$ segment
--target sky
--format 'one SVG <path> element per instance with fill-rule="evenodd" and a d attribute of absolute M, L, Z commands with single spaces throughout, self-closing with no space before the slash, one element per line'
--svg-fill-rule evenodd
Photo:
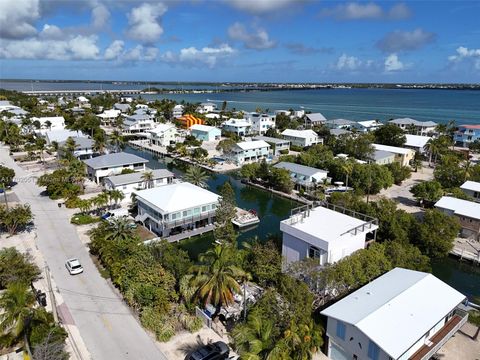
<path fill-rule="evenodd" d="M 480 1 L 358 1 L 354 2 L 301 0 L 167 0 L 163 1 L 133 0 L 0 0 L 0 78 L 39 79 L 239 82 L 389 82 L 480 83 Z"/>

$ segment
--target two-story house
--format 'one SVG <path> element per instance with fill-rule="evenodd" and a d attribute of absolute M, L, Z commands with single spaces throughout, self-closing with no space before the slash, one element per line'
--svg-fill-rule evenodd
<path fill-rule="evenodd" d="M 337 206 L 327 205 L 313 207 L 308 205 L 292 210 L 292 214 L 288 219 L 281 221 L 280 228 L 282 235 L 282 254 L 285 265 L 308 258 L 318 259 L 318 265 L 323 265 L 336 262 L 360 249 L 364 249 L 368 241 L 375 240 L 375 232 L 378 228 L 377 219 Z"/>
<path fill-rule="evenodd" d="M 249 134 L 250 134 L 251 130 L 252 124 L 244 119 L 237 119 L 231 118 L 223 123 L 221 128 L 225 131 L 233 133 L 240 137 L 243 137 Z"/>
<path fill-rule="evenodd" d="M 191 135 L 195 137 L 197 140 L 204 141 L 210 141 L 219 140 L 221 136 L 221 130 L 218 128 L 212 126 L 202 125 L 192 125 L 190 128 Z"/>
<path fill-rule="evenodd" d="M 256 136 L 252 138 L 254 139 L 252 140 L 261 140 L 267 142 L 271 147 L 271 152 L 274 157 L 278 157 L 279 156 L 283 154 L 281 153 L 288 153 L 288 152 L 290 148 L 290 142 L 287 140 L 279 138 L 276 138 L 264 136 Z"/>
<path fill-rule="evenodd" d="M 212 112 L 216 110 L 217 109 L 217 105 L 215 103 L 209 102 L 204 102 L 206 103 L 202 103 L 197 107 L 196 111 L 201 114 L 204 114 Z"/>
<path fill-rule="evenodd" d="M 295 184 L 309 188 L 318 184 L 323 184 L 328 178 L 328 171 L 319 169 L 294 163 L 288 162 L 280 162 L 276 164 L 275 163 L 274 167 L 288 170 L 290 172 L 291 178 L 295 183 Z"/>
<path fill-rule="evenodd" d="M 150 137 L 150 143 L 154 145 L 166 147 L 175 143 L 177 138 L 178 134 L 177 130 L 174 124 L 170 123 L 163 124 L 157 124 L 157 126 L 149 131 Z"/>
<path fill-rule="evenodd" d="M 473 198 L 475 202 L 480 202 L 480 182 L 470 181 L 466 181 L 465 183 L 460 186 L 460 189 L 467 195 Z"/>
<path fill-rule="evenodd" d="M 120 174 L 124 169 L 128 169 L 136 171 L 145 171 L 145 164 L 148 163 L 148 160 L 133 154 L 122 152 L 117 153 L 112 153 L 103 155 L 89 159 L 83 161 L 85 162 L 87 169 L 87 174 L 90 179 L 98 183 L 99 183 L 106 177 Z"/>
<path fill-rule="evenodd" d="M 285 129 L 281 134 L 285 140 L 289 140 L 292 145 L 299 147 L 306 147 L 314 145 L 323 143 L 323 139 L 319 138 L 318 134 L 312 130 L 303 130 Z"/>
<path fill-rule="evenodd" d="M 457 217 L 462 228 L 461 235 L 466 238 L 471 238 L 478 241 L 480 240 L 480 203 L 451 197 L 447 196 L 443 196 L 440 200 L 435 203 L 435 207 L 448 215 Z"/>
<path fill-rule="evenodd" d="M 244 114 L 244 119 L 251 124 L 251 132 L 256 134 L 263 135 L 271 128 L 275 128 L 275 117 L 268 114 L 262 113 L 252 112 L 248 112 Z"/>
<path fill-rule="evenodd" d="M 352 124 L 351 128 L 355 128 L 358 132 L 363 132 L 363 133 L 367 132 L 371 132 L 377 130 L 384 124 L 377 120 L 367 120 L 365 121 L 359 121 Z"/>
<path fill-rule="evenodd" d="M 78 137 L 74 136 L 76 137 L 71 137 L 75 144 L 75 148 L 73 152 L 73 156 L 80 160 L 88 159 L 93 157 L 97 152 L 93 150 L 94 144 L 92 139 L 85 137 Z M 58 154 L 61 158 L 65 152 L 65 148 L 68 139 L 58 143 Z"/>
<path fill-rule="evenodd" d="M 220 197 L 216 194 L 200 187 L 194 185 L 187 182 L 183 182 L 135 192 L 138 205 L 138 213 L 136 220 L 141 222 L 152 231 L 162 237 L 166 237 L 174 233 L 182 232 L 186 230 L 209 226 L 213 230 L 216 209 Z"/>
<path fill-rule="evenodd" d="M 451 338 L 468 319 L 468 313 L 460 309 L 459 305 L 465 300 L 465 296 L 437 278 L 432 274 L 400 268 L 395 268 L 367 284 L 323 310 L 321 314 L 327 317 L 327 356 L 333 360 L 428 360 Z"/>
<path fill-rule="evenodd" d="M 269 144 L 262 140 L 256 140 L 252 141 L 248 141 L 237 143 L 230 151 L 226 156 L 228 159 L 238 165 L 241 165 L 248 162 L 254 162 L 263 160 L 268 158 L 269 154 L 270 146 Z"/>
<path fill-rule="evenodd" d="M 394 125 L 398 127 L 407 132 L 417 135 L 426 135 L 432 133 L 434 133 L 437 125 L 437 123 L 430 121 L 419 121 L 414 119 L 408 118 L 400 118 L 394 119 L 389 121 L 389 123 Z"/>
<path fill-rule="evenodd" d="M 460 146 L 466 147 L 470 144 L 476 141 L 480 141 L 480 125 L 458 125 L 458 131 L 455 133 L 454 138 L 455 143 Z"/>
<path fill-rule="evenodd" d="M 156 123 L 155 122 L 150 115 L 142 114 L 135 114 L 127 117 L 124 121 L 123 125 L 123 129 L 124 133 L 129 134 L 146 133 L 155 128 Z"/>
<path fill-rule="evenodd" d="M 413 160 L 415 155 L 415 151 L 411 149 L 402 148 L 398 147 L 390 146 L 379 144 L 372 144 L 375 150 L 380 151 L 388 152 L 394 154 L 395 156 L 395 161 L 399 163 L 403 166 L 409 166 L 411 160 Z"/>
<path fill-rule="evenodd" d="M 125 196 L 124 200 L 129 201 L 131 193 L 135 191 L 153 188 L 170 184 L 172 183 L 174 177 L 173 173 L 165 169 L 159 169 L 151 170 L 147 169 L 147 171 L 151 172 L 151 179 L 147 180 L 145 174 L 147 172 L 138 172 L 106 177 L 104 180 L 105 189 L 110 190 L 120 190 Z"/>

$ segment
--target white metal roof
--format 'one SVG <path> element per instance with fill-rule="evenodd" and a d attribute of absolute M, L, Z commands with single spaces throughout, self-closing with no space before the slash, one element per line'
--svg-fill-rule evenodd
<path fill-rule="evenodd" d="M 343 234 L 356 227 L 366 223 L 365 221 L 320 206 L 310 210 L 309 216 L 303 218 L 303 220 L 292 224 L 291 219 L 301 215 L 293 215 L 292 217 L 281 222 L 284 226 L 281 226 L 282 231 L 290 232 L 285 226 L 296 229 L 293 232 L 297 233 L 297 231 L 305 235 L 304 237 L 312 240 L 315 239 L 319 239 L 330 243 L 338 240 Z M 375 230 L 373 226 L 371 230 Z"/>
<path fill-rule="evenodd" d="M 154 206 L 164 213 L 171 213 L 204 205 L 218 202 L 220 196 L 210 191 L 186 182 L 182 182 L 145 190 L 137 191 L 135 192 L 138 200 Z"/>
<path fill-rule="evenodd" d="M 268 148 L 271 146 L 266 142 L 262 140 L 255 140 L 253 141 L 248 141 L 237 143 L 236 145 L 243 150 L 250 150 L 267 147 Z"/>
<path fill-rule="evenodd" d="M 368 120 L 364 121 L 358 121 L 357 123 L 361 125 L 366 128 L 377 126 L 379 126 L 383 125 L 383 124 L 376 120 Z"/>
<path fill-rule="evenodd" d="M 408 146 L 423 149 L 426 144 L 426 143 L 432 138 L 428 136 L 414 135 L 406 134 L 406 141 L 405 146 Z"/>
<path fill-rule="evenodd" d="M 89 159 L 84 160 L 84 163 L 88 166 L 94 169 L 107 168 L 140 163 L 147 163 L 148 161 L 147 159 L 140 157 L 136 155 L 124 152 L 117 153 L 112 153 L 103 155 Z"/>
<path fill-rule="evenodd" d="M 412 153 L 413 150 L 409 149 L 391 146 L 384 145 L 378 144 L 372 144 L 375 149 L 389 152 L 397 154 L 408 155 L 406 154 Z"/>
<path fill-rule="evenodd" d="M 223 123 L 224 126 L 237 127 L 250 127 L 251 125 L 249 122 L 244 119 L 237 119 L 231 118 Z"/>
<path fill-rule="evenodd" d="M 296 137 L 301 138 L 308 138 L 313 136 L 315 137 L 319 136 L 312 130 L 299 130 L 289 129 L 285 129 L 281 134 L 283 135 Z"/>
<path fill-rule="evenodd" d="M 197 124 L 190 126 L 190 130 L 194 130 L 204 132 L 209 132 L 214 130 L 221 131 L 221 130 L 215 127 L 206 125 Z"/>
<path fill-rule="evenodd" d="M 387 353 L 390 357 L 397 359 L 452 310 L 465 299 L 464 295 L 430 274 L 401 268 L 395 268 L 339 301 L 321 312 L 324 315 L 355 326 Z"/>
<path fill-rule="evenodd" d="M 156 126 L 154 128 L 149 130 L 150 133 L 154 133 L 156 134 L 161 133 L 167 131 L 172 128 L 176 128 L 174 127 L 176 126 L 170 123 L 159 123 L 161 124 L 156 124 Z"/>
<path fill-rule="evenodd" d="M 289 162 L 280 162 L 273 166 L 276 168 L 280 168 L 288 170 L 288 171 L 307 176 L 312 176 L 321 173 L 327 175 L 328 171 L 316 168 L 298 164 Z"/>
<path fill-rule="evenodd" d="M 447 196 L 443 196 L 434 206 L 436 207 L 453 211 L 456 215 L 465 216 L 474 219 L 480 219 L 480 203 L 465 200 Z"/>
<path fill-rule="evenodd" d="M 467 181 L 462 185 L 459 187 L 462 189 L 469 190 L 473 191 L 480 192 L 480 182 L 468 181 Z"/>
<path fill-rule="evenodd" d="M 144 176 L 145 172 L 135 172 L 136 173 L 124 174 L 108 177 L 105 179 L 109 181 L 115 186 L 137 183 L 144 181 Z M 166 169 L 157 169 L 153 170 L 147 170 L 146 172 L 151 171 L 153 176 L 152 175 L 152 180 L 162 179 L 165 178 L 174 177 L 174 174 Z"/>

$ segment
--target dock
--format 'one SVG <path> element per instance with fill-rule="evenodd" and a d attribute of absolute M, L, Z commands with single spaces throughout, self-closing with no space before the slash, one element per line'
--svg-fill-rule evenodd
<path fill-rule="evenodd" d="M 462 260 L 467 260 L 472 262 L 475 264 L 480 265 L 480 243 L 469 239 L 457 238 L 455 241 L 453 249 L 450 251 L 450 255 L 454 256 Z"/>
<path fill-rule="evenodd" d="M 215 226 L 213 225 L 208 225 L 206 226 L 194 229 L 189 231 L 185 231 L 181 233 L 173 235 L 166 237 L 158 237 L 148 240 L 144 241 L 143 243 L 147 245 L 164 239 L 171 243 L 172 242 L 176 242 L 196 236 L 201 235 L 214 230 Z"/>

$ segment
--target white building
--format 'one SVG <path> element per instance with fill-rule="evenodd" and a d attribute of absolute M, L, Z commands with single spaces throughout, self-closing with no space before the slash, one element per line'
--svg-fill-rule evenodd
<path fill-rule="evenodd" d="M 212 112 L 216 110 L 217 109 L 217 105 L 215 103 L 209 102 L 204 102 L 206 103 L 202 103 L 197 107 L 196 111 L 201 114 L 204 114 Z"/>
<path fill-rule="evenodd" d="M 220 197 L 216 194 L 200 187 L 194 185 L 187 182 L 183 182 L 146 190 L 138 191 L 135 192 L 138 205 L 138 213 L 136 220 L 141 222 L 152 231 L 163 237 L 167 237 L 173 232 L 181 232 L 188 229 L 193 229 L 201 227 L 209 226 L 213 229 L 216 208 Z"/>
<path fill-rule="evenodd" d="M 256 140 L 262 140 L 269 144 L 271 146 L 270 151 L 273 156 L 276 157 L 289 152 L 290 146 L 290 142 L 287 140 L 279 138 L 276 138 L 264 136 L 256 136 L 251 139 Z"/>
<path fill-rule="evenodd" d="M 375 150 L 379 150 L 392 153 L 395 154 L 395 161 L 399 163 L 403 166 L 409 166 L 410 161 L 414 159 L 415 154 L 415 150 L 397 147 L 378 144 L 372 144 Z"/>
<path fill-rule="evenodd" d="M 431 274 L 400 268 L 395 268 L 345 297 L 321 312 L 327 318 L 327 354 L 330 359 L 335 360 L 367 359 L 372 360 L 428 360 L 443 346 L 468 319 L 468 314 L 457 307 L 464 301 L 465 296 Z"/>
<path fill-rule="evenodd" d="M 176 127 L 171 123 L 165 123 L 163 124 L 157 124 L 157 126 L 149 131 L 151 144 L 165 147 L 174 144 L 176 141 L 178 134 Z"/>
<path fill-rule="evenodd" d="M 263 135 L 267 132 L 267 130 L 271 128 L 275 128 L 275 117 L 267 114 L 263 114 L 254 112 L 248 112 L 244 114 L 244 119 L 251 124 L 251 131 L 256 134 Z"/>
<path fill-rule="evenodd" d="M 126 113 L 130 110 L 131 106 L 130 104 L 124 103 L 115 103 L 114 105 L 114 109 L 121 111 L 122 113 Z"/>
<path fill-rule="evenodd" d="M 435 207 L 450 216 L 454 216 L 458 219 L 462 229 L 461 232 L 461 236 L 465 238 L 470 238 L 474 240 L 480 241 L 480 203 L 456 198 L 447 196 L 443 196 L 440 200 L 435 203 Z"/>
<path fill-rule="evenodd" d="M 178 105 L 175 105 L 172 111 L 172 114 L 173 118 L 178 118 L 182 116 L 183 115 L 184 107 L 184 106 L 180 104 L 176 104 Z"/>
<path fill-rule="evenodd" d="M 64 129 L 59 129 L 57 130 L 46 130 L 39 134 L 45 137 L 46 140 L 48 145 L 51 145 L 53 142 L 60 143 L 66 140 L 70 137 L 88 137 L 80 131 L 75 131 Z"/>
<path fill-rule="evenodd" d="M 137 190 L 142 190 L 167 185 L 172 183 L 174 176 L 174 174 L 165 169 L 159 169 L 151 170 L 147 169 L 147 171 L 151 171 L 152 175 L 151 181 L 146 181 L 144 177 L 145 172 L 138 172 L 107 177 L 104 180 L 105 189 L 110 190 L 120 190 L 125 196 L 124 200 L 130 201 L 130 197 L 131 193 Z"/>
<path fill-rule="evenodd" d="M 369 132 L 374 131 L 383 126 L 383 123 L 382 123 L 377 120 L 369 120 L 365 121 L 360 121 L 353 124 L 352 127 L 356 129 L 360 132 Z"/>
<path fill-rule="evenodd" d="M 353 128 L 357 124 L 355 121 L 344 119 L 334 119 L 332 120 L 328 120 L 324 122 L 325 126 L 330 129 L 344 129 L 349 130 Z"/>
<path fill-rule="evenodd" d="M 280 168 L 288 170 L 290 172 L 292 180 L 297 184 L 302 186 L 309 187 L 313 186 L 316 184 L 323 184 L 328 178 L 328 171 L 298 164 L 287 162 L 280 162 L 273 167 Z"/>
<path fill-rule="evenodd" d="M 128 169 L 136 171 L 145 171 L 145 165 L 149 161 L 139 156 L 123 152 L 118 153 L 112 153 L 84 160 L 87 168 L 87 174 L 90 179 L 99 183 L 106 177 L 121 174 L 123 170 Z"/>
<path fill-rule="evenodd" d="M 65 120 L 63 116 L 58 116 L 54 117 L 33 117 L 31 118 L 32 122 L 38 121 L 40 123 L 42 131 L 43 130 L 61 130 L 65 129 Z"/>
<path fill-rule="evenodd" d="M 393 124 L 405 131 L 409 131 L 410 128 L 414 129 L 415 134 L 420 135 L 426 135 L 435 132 L 436 127 L 437 123 L 430 121 L 424 121 L 424 122 L 409 118 L 400 118 L 394 119 L 389 121 L 390 124 Z"/>
<path fill-rule="evenodd" d="M 233 133 L 239 136 L 239 137 L 243 137 L 249 134 L 251 131 L 252 124 L 244 119 L 237 119 L 231 118 L 223 123 L 222 126 L 223 130 L 226 131 Z"/>
<path fill-rule="evenodd" d="M 425 151 L 425 146 L 430 139 L 432 139 L 433 138 L 428 136 L 416 135 L 406 134 L 406 142 L 404 145 L 405 147 L 410 148 L 420 153 L 424 153 Z"/>
<path fill-rule="evenodd" d="M 260 161 L 263 159 L 267 160 L 269 153 L 270 145 L 266 142 L 262 140 L 256 140 L 252 141 L 248 141 L 237 143 L 229 153 L 224 155 L 236 164 L 241 165 L 248 162 L 253 162 Z"/>
<path fill-rule="evenodd" d="M 75 149 L 73 153 L 73 156 L 81 160 L 92 158 L 96 153 L 93 148 L 94 147 L 94 143 L 92 139 L 85 137 L 79 137 L 75 136 L 70 138 L 75 142 Z M 66 141 L 62 141 L 58 143 L 59 148 L 58 153 L 61 157 L 65 151 L 63 149 L 66 145 Z"/>
<path fill-rule="evenodd" d="M 103 123 L 110 123 L 116 120 L 119 115 L 120 115 L 122 111 L 118 109 L 107 109 L 109 110 L 104 110 L 104 112 L 100 114 L 95 115 L 100 118 Z M 127 104 L 118 104 L 121 105 L 125 105 L 130 106 Z"/>
<path fill-rule="evenodd" d="M 467 195 L 473 198 L 476 202 L 480 202 L 480 182 L 468 181 L 465 182 L 465 183 L 460 186 L 460 189 Z"/>
<path fill-rule="evenodd" d="M 312 130 L 301 130 L 285 129 L 281 134 L 283 138 L 289 141 L 293 145 L 299 147 L 306 147 L 321 143 L 323 143 L 323 139 L 319 138 L 318 134 Z"/>
<path fill-rule="evenodd" d="M 327 120 L 323 114 L 319 113 L 311 113 L 305 115 L 305 125 L 312 127 L 313 126 L 319 126 L 325 123 Z"/>
<path fill-rule="evenodd" d="M 283 233 L 282 242 L 282 254 L 285 265 L 308 258 L 318 259 L 319 266 L 336 262 L 360 249 L 364 249 L 367 241 L 374 239 L 375 231 L 378 227 L 376 219 L 358 213 L 354 216 L 361 216 L 364 220 L 345 214 L 354 212 L 337 206 L 335 208 L 346 212 L 344 214 L 321 206 L 314 208 L 305 206 L 298 209 L 296 213 L 280 223 L 280 229 Z"/>
<path fill-rule="evenodd" d="M 129 116 L 124 120 L 123 127 L 123 131 L 129 134 L 142 133 L 146 133 L 155 128 L 156 124 L 154 120 L 149 115 L 137 114 Z"/>

